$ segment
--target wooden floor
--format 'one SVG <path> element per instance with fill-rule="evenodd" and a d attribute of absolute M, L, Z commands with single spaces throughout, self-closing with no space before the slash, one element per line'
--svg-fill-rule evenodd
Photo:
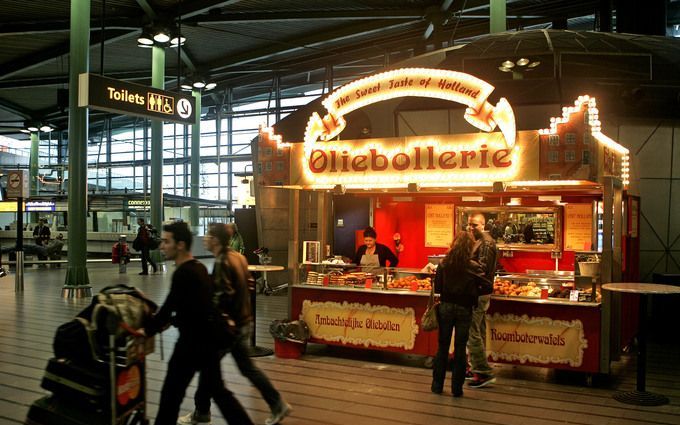
<path fill-rule="evenodd" d="M 586 386 L 582 376 L 557 373 L 544 369 L 495 365 L 498 384 L 482 389 L 466 389 L 463 398 L 455 399 L 448 394 L 439 396 L 430 393 L 430 371 L 422 366 L 423 358 L 415 356 L 398 356 L 365 351 L 360 352 L 312 345 L 306 355 L 297 361 L 272 357 L 258 358 L 257 363 L 268 375 L 294 409 L 292 415 L 283 422 L 287 425 L 306 424 L 386 424 L 503 424 L 680 424 L 680 345 L 651 345 L 649 356 L 648 389 L 669 396 L 672 404 L 659 407 L 638 407 L 621 404 L 611 398 L 616 391 L 633 389 L 635 382 L 635 356 L 625 356 L 613 365 L 614 372 L 609 379 L 596 380 L 594 387 Z M 87 304 L 90 300 L 64 300 L 59 296 L 65 273 L 65 269 L 30 269 L 25 274 L 25 290 L 21 295 L 14 292 L 14 275 L 0 279 L 0 425 L 22 423 L 30 403 L 47 393 L 39 386 L 46 362 L 52 355 L 52 337 L 57 326 L 69 320 Z M 160 275 L 138 276 L 138 267 L 131 267 L 127 275 L 119 275 L 115 266 L 94 264 L 89 270 L 94 292 L 109 284 L 124 283 L 136 286 L 161 303 L 167 292 L 171 271 Z M 247 381 L 239 375 L 231 359 L 227 357 L 223 364 L 225 380 L 257 423 L 263 423 L 268 415 L 267 406 Z M 147 361 L 148 403 L 149 416 L 155 416 L 167 360 L 177 335 L 172 329 L 163 335 L 166 362 L 161 360 L 157 342 L 157 351 Z M 269 321 L 287 317 L 287 298 L 283 296 L 258 296 L 257 345 L 273 347 L 268 330 Z M 194 381 L 185 398 L 182 410 L 188 412 L 193 408 Z M 220 415 L 215 414 L 213 424 L 225 424 Z"/>

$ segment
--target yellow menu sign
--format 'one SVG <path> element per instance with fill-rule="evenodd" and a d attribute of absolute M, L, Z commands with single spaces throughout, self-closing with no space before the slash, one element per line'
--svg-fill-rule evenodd
<path fill-rule="evenodd" d="M 592 226 L 593 222 L 592 213 L 592 204 L 567 204 L 565 207 L 565 244 L 564 249 L 577 251 L 582 250 L 590 250 L 592 243 Z"/>
<path fill-rule="evenodd" d="M 451 204 L 425 204 L 425 247 L 441 247 L 448 248 L 453 240 L 454 206 Z"/>

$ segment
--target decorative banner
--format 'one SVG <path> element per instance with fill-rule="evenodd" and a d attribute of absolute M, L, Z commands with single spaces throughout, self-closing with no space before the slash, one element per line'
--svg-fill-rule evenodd
<path fill-rule="evenodd" d="M 455 71 L 423 68 L 403 68 L 373 75 L 353 82 L 341 87 L 332 93 L 322 102 L 329 113 L 322 118 L 315 111 L 309 119 L 305 134 L 305 143 L 310 150 L 317 140 L 328 141 L 338 135 L 347 126 L 343 116 L 353 111 L 374 103 L 400 97 L 415 96 L 435 98 L 461 103 L 468 106 L 464 117 L 469 123 L 483 131 L 491 133 L 498 125 L 505 138 L 505 147 L 512 148 L 515 143 L 516 126 L 513 110 L 505 98 L 501 98 L 495 107 L 486 100 L 495 88 L 491 85 L 471 75 Z"/>
<path fill-rule="evenodd" d="M 319 302 L 304 300 L 300 318 L 308 324 L 313 338 L 334 342 L 341 342 L 347 344 L 362 345 L 368 348 L 373 347 L 398 347 L 408 350 L 413 349 L 418 329 L 413 308 L 394 308 L 386 306 L 372 306 L 368 303 L 364 304 L 357 303 Z"/>
<path fill-rule="evenodd" d="M 565 321 L 552 319 L 545 317 L 533 317 L 494 313 L 493 315 L 487 315 L 487 349 L 493 360 L 518 361 L 522 363 L 529 362 L 543 364 L 557 363 L 577 367 L 581 366 L 585 349 L 589 346 L 584 336 L 583 323 L 579 320 Z"/>
<path fill-rule="evenodd" d="M 441 247 L 448 248 L 453 240 L 454 214 L 454 206 L 450 204 L 425 204 L 425 247 Z"/>
<path fill-rule="evenodd" d="M 593 221 L 591 204 L 567 204 L 565 207 L 565 250 L 572 250 L 577 251 L 584 250 L 589 251 L 592 247 L 592 229 Z"/>

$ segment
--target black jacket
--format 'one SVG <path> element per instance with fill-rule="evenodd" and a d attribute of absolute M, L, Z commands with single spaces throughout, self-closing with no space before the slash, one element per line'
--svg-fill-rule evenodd
<path fill-rule="evenodd" d="M 488 282 L 493 282 L 496 269 L 497 259 L 497 250 L 495 241 L 487 232 L 483 232 L 481 238 L 475 242 L 472 255 L 472 259 L 480 265 Z M 479 295 L 487 295 L 493 293 L 493 284 L 489 287 L 480 288 L 480 292 Z"/>
<path fill-rule="evenodd" d="M 473 260 L 470 260 L 467 268 L 462 272 L 456 271 L 442 262 L 438 268 L 435 278 L 434 288 L 435 292 L 441 295 L 441 301 L 455 304 L 466 307 L 471 307 L 477 304 L 477 298 L 482 292 L 486 292 L 489 288 L 493 289 L 493 284 L 486 277 L 483 269 L 480 264 Z"/>

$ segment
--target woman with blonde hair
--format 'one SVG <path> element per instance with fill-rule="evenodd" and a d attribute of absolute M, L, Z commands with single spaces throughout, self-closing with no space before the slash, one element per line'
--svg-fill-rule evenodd
<path fill-rule="evenodd" d="M 461 397 L 463 393 L 463 384 L 465 379 L 466 361 L 466 348 L 472 316 L 472 308 L 477 302 L 480 285 L 488 286 L 493 284 L 485 278 L 481 266 L 471 258 L 474 244 L 474 240 L 468 232 L 462 231 L 457 233 L 450 249 L 438 268 L 435 280 L 435 292 L 440 294 L 440 303 L 437 308 L 437 315 L 439 324 L 438 349 L 434 363 L 431 391 L 440 395 L 443 391 L 452 333 L 455 328 L 454 353 L 452 379 L 452 393 L 454 397 Z"/>

